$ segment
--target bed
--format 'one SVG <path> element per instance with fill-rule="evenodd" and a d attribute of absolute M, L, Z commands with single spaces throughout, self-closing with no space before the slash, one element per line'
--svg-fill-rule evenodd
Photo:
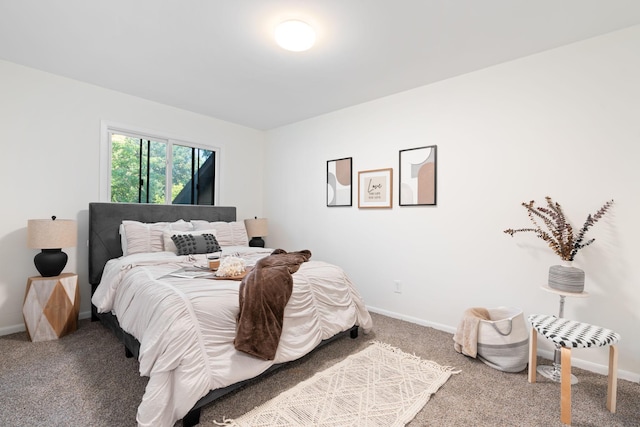
<path fill-rule="evenodd" d="M 124 343 L 126 355 L 136 357 L 140 364 L 140 374 L 150 377 L 137 416 L 138 425 L 171 426 L 181 418 L 184 426 L 198 425 L 202 407 L 232 391 L 290 362 L 343 335 L 357 336 L 359 327 L 366 332 L 371 328 L 371 319 L 357 290 L 340 267 L 311 258 L 297 267 L 291 276 L 293 284 L 290 298 L 286 304 L 279 343 L 272 359 L 268 360 L 235 349 L 234 341 L 239 310 L 239 290 L 248 286 L 244 281 L 210 277 L 198 278 L 179 277 L 184 270 L 192 272 L 207 265 L 209 254 L 199 253 L 183 255 L 149 246 L 145 249 L 132 240 L 130 228 L 123 228 L 123 221 L 129 226 L 158 228 L 170 224 L 163 232 L 167 248 L 167 234 L 208 234 L 207 228 L 214 223 L 236 231 L 230 241 L 228 236 L 220 238 L 221 254 L 241 258 L 249 268 L 262 265 L 262 259 L 272 259 L 271 249 L 246 247 L 246 236 L 238 232 L 241 223 L 236 221 L 236 207 L 105 203 L 89 203 L 89 276 L 92 298 L 92 320 L 100 321 Z M 194 225 L 199 225 L 199 233 L 192 233 Z M 126 230 L 128 240 L 121 236 Z M 152 238 L 157 243 L 157 233 Z"/>

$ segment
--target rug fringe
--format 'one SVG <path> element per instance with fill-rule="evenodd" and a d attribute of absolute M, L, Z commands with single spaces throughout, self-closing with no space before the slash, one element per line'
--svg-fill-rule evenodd
<path fill-rule="evenodd" d="M 434 366 L 444 372 L 454 374 L 458 374 L 462 371 L 452 366 L 446 366 L 440 365 L 435 362 L 428 360 L 424 359 L 417 355 L 408 353 L 398 348 L 386 343 L 377 340 L 369 341 L 369 344 L 376 345 L 386 349 L 402 356 L 423 364 L 428 365 L 434 367 Z"/>
<path fill-rule="evenodd" d="M 223 416 L 223 419 L 222 423 L 220 423 L 214 420 L 213 423 L 218 426 L 237 427 L 238 425 L 235 421 L 234 419 L 227 419 L 227 418 Z"/>

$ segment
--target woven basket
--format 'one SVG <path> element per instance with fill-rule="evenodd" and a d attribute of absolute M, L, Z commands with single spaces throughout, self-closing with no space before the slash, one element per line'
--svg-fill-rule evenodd
<path fill-rule="evenodd" d="M 477 352 L 478 358 L 491 367 L 506 372 L 520 372 L 527 367 L 528 357 L 529 332 L 526 326 L 522 309 L 507 307 L 499 307 L 488 310 L 491 320 L 481 320 L 478 327 L 477 346 Z"/>

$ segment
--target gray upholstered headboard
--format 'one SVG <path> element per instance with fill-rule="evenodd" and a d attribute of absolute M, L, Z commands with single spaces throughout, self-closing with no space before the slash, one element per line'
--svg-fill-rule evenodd
<path fill-rule="evenodd" d="M 170 222 L 182 219 L 186 221 L 198 219 L 210 221 L 236 221 L 236 207 L 207 206 L 199 205 L 169 205 L 114 203 L 89 203 L 89 282 L 95 287 L 100 281 L 106 262 L 110 259 L 122 256 L 122 252 L 119 231 L 119 226 L 123 220 L 131 220 L 149 223 L 165 221 Z"/>

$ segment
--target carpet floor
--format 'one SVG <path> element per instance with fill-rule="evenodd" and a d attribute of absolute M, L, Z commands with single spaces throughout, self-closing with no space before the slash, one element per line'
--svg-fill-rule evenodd
<path fill-rule="evenodd" d="M 560 386 L 539 376 L 537 384 L 528 384 L 526 370 L 519 373 L 504 373 L 454 351 L 452 334 L 372 313 L 374 325 L 373 331 L 354 340 L 344 337 L 293 363 L 258 382 L 249 385 L 203 408 L 200 424 L 208 426 L 227 418 L 237 418 L 281 393 L 369 345 L 370 341 L 381 341 L 412 354 L 461 371 L 447 381 L 408 425 L 412 427 L 433 426 L 443 427 L 452 426 L 526 426 L 537 427 L 562 426 L 559 420 Z M 0 426 L 84 426 L 135 426 L 136 409 L 144 392 L 148 378 L 139 377 L 137 361 L 125 358 L 123 347 L 112 334 L 98 323 L 81 320 L 77 331 L 58 340 L 32 343 L 24 332 L 0 337 Z M 575 368 L 573 372 L 581 381 L 573 389 L 573 426 L 594 427 L 627 427 L 640 426 L 640 384 L 618 379 L 617 412 L 613 414 L 605 409 L 607 376 Z M 548 364 L 549 361 L 539 359 L 538 364 Z"/>

